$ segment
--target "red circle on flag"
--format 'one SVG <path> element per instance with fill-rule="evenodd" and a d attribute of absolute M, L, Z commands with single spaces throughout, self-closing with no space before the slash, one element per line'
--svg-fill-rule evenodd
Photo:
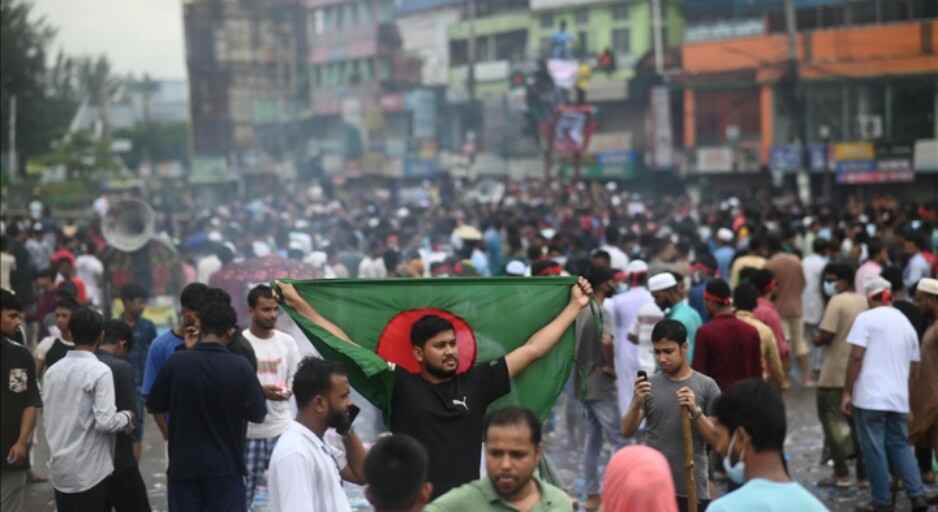
<path fill-rule="evenodd" d="M 468 370 L 474 365 L 477 353 L 477 347 L 474 333 L 466 321 L 447 311 L 435 308 L 421 308 L 402 312 L 391 319 L 385 327 L 378 341 L 376 352 L 381 358 L 389 362 L 402 367 L 412 373 L 420 373 L 421 365 L 413 355 L 413 346 L 410 340 L 412 325 L 426 315 L 436 315 L 446 320 L 452 324 L 455 332 L 459 359 L 457 367 L 457 373 L 463 373 Z"/>

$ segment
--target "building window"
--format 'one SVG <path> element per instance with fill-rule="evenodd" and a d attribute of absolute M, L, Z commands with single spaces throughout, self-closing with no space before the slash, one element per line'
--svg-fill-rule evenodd
<path fill-rule="evenodd" d="M 612 6 L 612 16 L 614 20 L 627 20 L 629 17 L 629 4 L 622 3 Z"/>
<path fill-rule="evenodd" d="M 627 55 L 631 54 L 631 39 L 630 29 L 626 28 L 621 28 L 617 29 L 614 29 L 612 33 L 612 50 L 615 55 Z"/>
<path fill-rule="evenodd" d="M 475 62 L 485 62 L 491 60 L 490 53 L 491 42 L 491 38 L 487 37 L 481 37 L 476 39 L 476 45 Z"/>
<path fill-rule="evenodd" d="M 519 30 L 496 35 L 494 38 L 495 50 L 495 59 L 512 61 L 521 59 L 524 56 L 527 38 L 527 32 L 523 30 Z"/>
<path fill-rule="evenodd" d="M 589 24 L 589 10 L 586 8 L 581 8 L 576 10 L 574 16 L 574 20 L 575 24 L 580 25 Z"/>
<path fill-rule="evenodd" d="M 379 81 L 384 82 L 390 81 L 392 76 L 392 71 L 391 62 L 386 58 L 381 58 L 378 62 L 378 72 L 379 76 L 378 77 Z"/>
<path fill-rule="evenodd" d="M 461 66 L 466 64 L 468 60 L 468 44 L 466 40 L 454 40 L 450 42 L 450 66 Z"/>
<path fill-rule="evenodd" d="M 544 37 L 540 38 L 539 48 L 539 52 L 541 56 L 551 56 L 552 50 L 551 37 L 547 36 L 549 37 Z"/>
<path fill-rule="evenodd" d="M 542 14 L 540 17 L 540 28 L 545 29 L 551 28 L 554 23 L 554 18 L 553 14 Z"/>

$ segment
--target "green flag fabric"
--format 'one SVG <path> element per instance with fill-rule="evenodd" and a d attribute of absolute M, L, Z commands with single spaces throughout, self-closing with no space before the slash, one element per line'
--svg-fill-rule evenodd
<path fill-rule="evenodd" d="M 283 280 L 296 286 L 298 294 L 322 315 L 345 331 L 356 344 L 351 344 L 338 338 L 286 306 L 286 310 L 324 358 L 344 363 L 351 385 L 368 400 L 383 411 L 385 425 L 390 423 L 393 374 L 385 360 L 377 354 L 380 341 L 383 350 L 396 344 L 399 351 L 411 347 L 407 319 L 414 319 L 428 312 L 456 316 L 451 321 L 456 326 L 461 370 L 472 355 L 464 343 L 467 325 L 475 339 L 475 364 L 483 364 L 501 357 L 524 344 L 528 338 L 558 315 L 569 302 L 570 289 L 577 281 L 575 277 L 513 278 L 491 278 Z M 514 403 L 528 407 L 544 419 L 550 411 L 570 375 L 575 343 L 571 327 L 548 354 L 531 365 L 514 379 L 511 393 L 492 405 Z"/>

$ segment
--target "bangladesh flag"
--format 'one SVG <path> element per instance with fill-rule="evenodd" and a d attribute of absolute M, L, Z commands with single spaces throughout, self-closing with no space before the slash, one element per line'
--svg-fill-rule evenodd
<path fill-rule="evenodd" d="M 392 362 L 415 373 L 419 372 L 420 366 L 413 356 L 410 338 L 411 325 L 426 314 L 435 314 L 449 320 L 454 326 L 460 358 L 458 372 L 500 358 L 526 342 L 528 338 L 556 317 L 569 302 L 571 286 L 577 282 L 576 277 L 520 278 L 501 277 L 494 278 L 283 280 L 294 285 L 300 296 L 322 315 L 345 331 L 357 346 L 336 337 L 291 309 L 283 306 L 325 359 L 342 362 L 346 367 L 351 385 L 368 400 L 383 411 L 385 424 L 389 424 L 394 377 L 387 363 Z M 535 411 L 542 419 L 546 417 L 563 388 L 573 364 L 574 334 L 571 327 L 548 354 L 531 365 L 514 379 L 511 393 L 495 403 L 494 407 L 509 403 L 521 404 Z"/>

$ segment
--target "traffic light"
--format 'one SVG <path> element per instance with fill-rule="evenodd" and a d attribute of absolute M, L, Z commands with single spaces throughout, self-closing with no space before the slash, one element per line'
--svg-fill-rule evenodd
<path fill-rule="evenodd" d="M 612 73 L 615 69 L 615 58 L 612 52 L 607 48 L 599 57 L 599 68 L 603 71 L 607 73 Z"/>
<path fill-rule="evenodd" d="M 514 71 L 511 76 L 511 87 L 516 88 L 524 87 L 526 84 L 526 78 L 524 74 L 520 71 Z"/>

